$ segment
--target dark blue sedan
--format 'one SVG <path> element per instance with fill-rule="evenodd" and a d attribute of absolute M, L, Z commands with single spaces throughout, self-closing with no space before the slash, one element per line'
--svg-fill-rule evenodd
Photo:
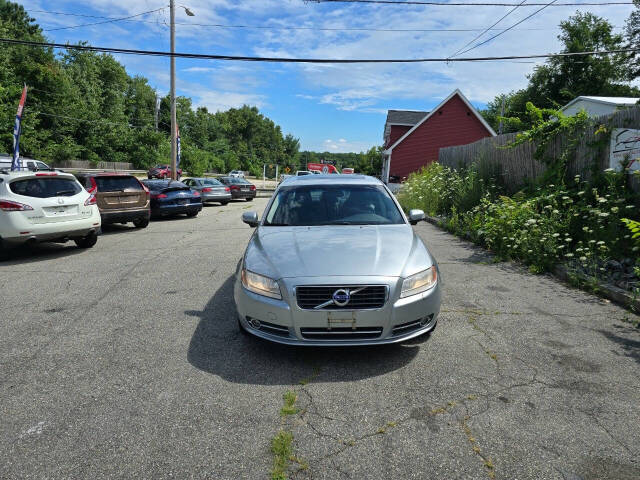
<path fill-rule="evenodd" d="M 166 180 L 142 180 L 142 183 L 150 190 L 150 199 L 151 217 L 171 216 L 181 214 L 185 214 L 189 217 L 195 217 L 202 209 L 202 200 L 199 192 L 192 189 L 183 183 L 178 181 Z"/>

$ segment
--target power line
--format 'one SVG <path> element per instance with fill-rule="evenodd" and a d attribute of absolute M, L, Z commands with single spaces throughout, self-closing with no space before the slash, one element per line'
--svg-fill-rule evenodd
<path fill-rule="evenodd" d="M 551 2 L 537 10 L 532 13 L 514 24 L 493 36 L 486 40 L 477 44 L 476 45 L 465 50 L 459 53 L 463 54 L 475 49 L 485 44 L 502 35 L 535 15 L 549 6 L 553 5 L 557 0 L 552 0 Z"/>
<path fill-rule="evenodd" d="M 603 55 L 638 52 L 640 48 L 629 48 L 610 50 L 600 50 L 576 52 L 567 52 L 540 54 L 476 57 L 440 58 L 436 57 L 428 58 L 394 59 L 343 59 L 309 58 L 267 57 L 188 53 L 129 49 L 108 47 L 101 47 L 85 45 L 76 45 L 47 42 L 38 42 L 14 39 L 0 38 L 0 43 L 8 44 L 71 50 L 88 51 L 116 54 L 124 54 L 148 56 L 185 58 L 192 59 L 230 61 L 281 63 L 345 64 L 381 64 L 404 63 L 454 63 L 513 60 L 552 58 L 597 55 Z"/>
<path fill-rule="evenodd" d="M 480 38 L 503 20 L 512 13 L 516 10 L 528 0 L 522 0 L 522 2 L 510 10 L 498 20 L 489 27 L 483 31 L 462 47 L 455 52 L 451 57 L 457 56 L 460 52 Z"/>
<path fill-rule="evenodd" d="M 370 4 L 401 5 L 443 6 L 496 6 L 512 7 L 519 5 L 516 3 L 511 3 L 475 2 L 471 3 L 463 2 L 454 2 L 446 3 L 434 1 L 411 0 L 399 2 L 390 0 L 308 0 L 309 2 L 322 3 L 357 3 Z M 552 6 L 562 7 L 560 6 L 596 6 L 619 5 L 633 5 L 633 2 L 625 1 L 607 1 L 605 2 L 582 2 L 584 3 L 568 2 L 558 3 Z M 543 3 L 530 3 L 524 6 L 541 6 L 546 5 Z"/>
<path fill-rule="evenodd" d="M 274 25 L 220 24 L 208 23 L 176 22 L 176 25 L 187 26 L 232 29 L 284 30 L 335 31 L 349 31 L 398 32 L 415 33 L 425 32 L 429 33 L 438 32 L 473 32 L 497 30 L 503 30 L 496 28 L 489 28 L 488 30 L 483 28 L 444 28 L 440 29 L 434 28 L 402 28 L 396 29 L 392 28 L 358 27 L 329 27 Z M 31 12 L 44 13 L 56 15 L 64 15 L 116 20 L 114 17 L 110 17 L 41 10 L 31 10 Z M 552 28 L 531 28 L 515 29 L 518 31 L 547 31 L 558 30 L 557 26 Z M 132 23 L 143 23 L 161 25 L 158 21 L 142 20 L 123 20 L 121 21 Z M 544 5 L 542 4 L 526 4 L 525 6 Z M 623 28 L 625 27 L 615 26 L 612 28 Z"/>
<path fill-rule="evenodd" d="M 53 31 L 73 29 L 78 28 L 97 25 L 129 20 L 133 18 L 164 10 L 167 8 L 166 6 L 152 10 L 143 12 L 125 17 L 113 18 L 108 19 L 103 21 L 83 24 L 70 26 L 53 28 L 44 30 L 42 31 Z"/>

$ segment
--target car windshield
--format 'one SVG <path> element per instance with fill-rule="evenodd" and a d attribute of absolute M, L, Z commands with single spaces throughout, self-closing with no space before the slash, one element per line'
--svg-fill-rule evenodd
<path fill-rule="evenodd" d="M 42 178 L 33 178 L 15 181 L 10 184 L 11 191 L 19 195 L 40 198 L 46 198 L 64 196 L 72 196 L 81 192 L 82 188 L 75 180 L 67 178 L 50 178 L 44 177 Z"/>
<path fill-rule="evenodd" d="M 290 187 L 280 189 L 273 202 L 266 217 L 264 225 L 273 226 L 353 225 L 368 225 L 403 224 L 404 220 L 395 203 L 384 188 L 378 185 L 310 185 Z"/>
<path fill-rule="evenodd" d="M 214 179 L 204 179 L 202 180 L 201 181 L 202 185 L 211 186 L 224 186 L 220 182 Z"/>

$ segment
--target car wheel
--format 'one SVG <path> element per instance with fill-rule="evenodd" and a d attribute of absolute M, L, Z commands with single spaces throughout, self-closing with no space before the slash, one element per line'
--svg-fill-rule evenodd
<path fill-rule="evenodd" d="M 253 198 L 248 198 L 245 200 L 249 202 L 253 201 Z"/>
<path fill-rule="evenodd" d="M 147 217 L 143 217 L 145 218 L 140 218 L 133 221 L 134 226 L 137 228 L 146 228 L 149 224 L 150 219 Z"/>
<path fill-rule="evenodd" d="M 223 201 L 219 203 L 222 205 L 220 206 L 224 206 L 228 204 L 230 202 L 228 201 Z"/>
<path fill-rule="evenodd" d="M 197 216 L 199 212 L 197 211 L 193 211 L 195 212 L 189 212 L 186 214 L 188 218 L 189 217 L 195 217 Z"/>
<path fill-rule="evenodd" d="M 148 175 L 148 179 L 151 180 L 153 177 L 150 175 Z"/>
<path fill-rule="evenodd" d="M 84 248 L 82 249 L 91 248 L 97 243 L 98 238 L 95 232 L 91 232 L 86 236 L 82 238 L 74 239 L 74 241 L 79 248 Z"/>

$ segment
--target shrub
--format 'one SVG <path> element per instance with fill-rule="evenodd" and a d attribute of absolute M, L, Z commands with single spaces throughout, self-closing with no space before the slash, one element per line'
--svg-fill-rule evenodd
<path fill-rule="evenodd" d="M 408 184 L 399 198 L 404 208 L 421 208 L 431 214 L 438 214 L 446 217 L 444 225 L 449 231 L 486 246 L 503 258 L 517 259 L 529 265 L 532 271 L 541 272 L 550 269 L 560 261 L 578 265 L 597 273 L 603 261 L 613 257 L 620 259 L 636 255 L 639 246 L 634 245 L 632 235 L 640 231 L 626 232 L 622 218 L 636 211 L 634 200 L 638 197 L 625 186 L 625 174 L 609 170 L 604 172 L 596 187 L 576 176 L 568 187 L 549 185 L 519 192 L 511 197 L 497 195 L 500 190 L 491 180 L 484 180 L 477 166 L 457 172 L 438 165 L 428 167 L 421 172 L 410 177 Z"/>

